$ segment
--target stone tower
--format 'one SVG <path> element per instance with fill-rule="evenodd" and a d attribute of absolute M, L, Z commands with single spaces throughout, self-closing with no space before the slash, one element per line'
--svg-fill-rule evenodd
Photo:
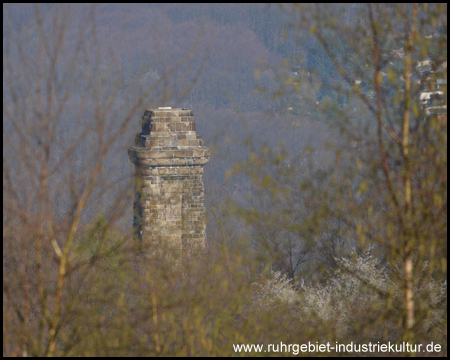
<path fill-rule="evenodd" d="M 142 131 L 136 135 L 135 146 L 128 148 L 128 156 L 135 166 L 135 181 L 134 220 L 133 225 L 144 253 L 153 253 L 157 251 L 175 251 L 178 255 L 185 256 L 195 249 L 204 247 L 206 242 L 206 224 L 203 175 L 203 167 L 209 161 L 210 155 L 209 149 L 203 146 L 201 136 L 196 134 L 194 117 L 191 110 L 177 108 L 162 107 L 146 110 L 142 118 Z"/>

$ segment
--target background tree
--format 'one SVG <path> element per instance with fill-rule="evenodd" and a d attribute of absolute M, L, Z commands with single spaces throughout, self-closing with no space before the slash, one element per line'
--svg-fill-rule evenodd
<path fill-rule="evenodd" d="M 161 104 L 183 97 L 199 76 L 202 62 L 192 65 L 196 44 L 181 51 L 175 61 L 169 61 L 161 74 L 142 85 L 134 81 L 121 71 L 120 57 L 123 53 L 116 51 L 115 46 L 124 41 L 119 32 L 113 41 L 103 42 L 105 30 L 97 19 L 98 9 L 92 6 L 71 5 L 37 5 L 24 11 L 14 6 L 4 6 L 3 82 L 3 205 L 4 329 L 4 340 L 7 355 L 20 351 L 36 356 L 68 353 L 78 341 L 83 341 L 82 322 L 98 309 L 105 274 L 98 264 L 107 259 L 112 275 L 125 260 L 117 255 L 118 250 L 131 251 L 134 245 L 131 241 L 129 203 L 133 187 L 133 178 L 123 162 L 135 125 L 131 122 L 151 100 Z M 164 52 L 153 37 L 148 45 L 154 53 L 150 60 L 138 64 L 141 68 L 152 69 Z M 112 236 L 110 231 L 127 224 L 128 231 Z M 92 221 L 96 213 L 102 213 L 101 221 Z M 93 283 L 100 288 L 92 294 Z M 99 301 L 87 301 L 92 296 Z M 194 56 L 202 56 L 204 49 Z M 178 78 L 173 87 L 173 76 Z"/>
<path fill-rule="evenodd" d="M 240 205 L 238 215 L 265 235 L 253 239 L 265 245 L 269 236 L 276 245 L 264 251 L 268 267 L 279 263 L 277 249 L 290 242 L 289 230 L 295 229 L 297 247 L 312 247 L 306 260 L 316 262 L 316 269 L 339 269 L 339 259 L 350 254 L 352 248 L 361 256 L 369 244 L 375 246 L 372 250 L 384 265 L 394 268 L 400 267 L 402 271 L 390 273 L 403 297 L 393 297 L 394 290 L 385 291 L 378 289 L 397 311 L 396 337 L 410 342 L 423 341 L 424 325 L 433 306 L 428 300 L 431 294 L 418 292 L 417 288 L 429 283 L 446 281 L 446 264 L 447 130 L 446 116 L 427 115 L 422 111 L 417 90 L 412 85 L 415 80 L 423 84 L 440 77 L 446 81 L 446 33 L 437 31 L 442 26 L 446 30 L 445 6 L 369 5 L 359 8 L 352 21 L 345 21 L 350 11 L 346 6 L 315 5 L 310 7 L 290 5 L 283 8 L 291 18 L 289 24 L 300 42 L 312 35 L 316 44 L 309 52 L 305 71 L 299 71 L 295 80 L 289 79 L 289 71 L 299 60 L 294 56 L 286 62 L 287 67 L 280 70 L 280 90 L 273 94 L 275 98 L 297 93 L 310 82 L 313 73 L 321 87 L 314 100 L 325 117 L 316 117 L 325 121 L 332 135 L 325 148 L 319 149 L 319 163 L 312 162 L 307 172 L 302 170 L 302 157 L 288 155 L 284 149 L 275 151 L 274 156 L 267 156 L 270 152 L 263 148 L 235 167 L 235 171 L 249 176 L 257 186 L 254 196 L 261 199 L 260 193 L 271 200 L 258 207 Z M 371 311 L 367 309 L 371 315 L 357 320 L 353 329 L 354 334 L 388 320 L 392 313 L 390 306 L 382 312 Z M 415 66 L 428 57 L 444 71 L 419 72 Z M 311 267 L 306 266 L 298 270 L 298 278 L 310 279 Z M 288 172 L 280 170 L 281 158 L 290 165 Z M 399 43 L 389 49 L 388 40 L 399 37 Z M 306 121 L 304 112 L 292 125 Z M 405 51 L 397 57 L 399 44 Z M 283 219 L 292 219 L 295 226 L 286 223 Z M 292 272 L 277 267 L 290 277 Z M 343 94 L 349 101 L 339 101 Z M 282 241 L 277 238 L 278 234 L 284 234 Z M 301 197 L 293 196 L 296 189 Z M 359 279 L 358 272 L 352 274 Z"/>

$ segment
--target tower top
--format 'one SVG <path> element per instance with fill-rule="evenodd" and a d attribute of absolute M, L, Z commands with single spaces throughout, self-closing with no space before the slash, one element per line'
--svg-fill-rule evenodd
<path fill-rule="evenodd" d="M 204 165 L 209 161 L 210 153 L 209 149 L 203 146 L 203 140 L 200 135 L 196 134 L 195 127 L 195 120 L 192 110 L 182 108 L 160 107 L 156 109 L 146 109 L 141 119 L 142 131 L 136 135 L 135 142 L 135 146 L 131 148 L 133 154 L 138 158 L 147 158 L 150 166 L 155 164 L 162 165 L 181 165 L 189 159 L 189 163 L 193 165 Z"/>

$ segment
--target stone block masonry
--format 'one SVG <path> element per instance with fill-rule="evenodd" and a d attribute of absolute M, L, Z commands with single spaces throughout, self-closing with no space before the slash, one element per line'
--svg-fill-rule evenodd
<path fill-rule="evenodd" d="M 203 140 L 195 131 L 195 121 L 192 111 L 187 109 L 162 107 L 164 108 L 146 110 L 142 118 L 142 131 L 136 135 L 135 146 L 128 148 L 128 156 L 135 166 L 134 228 L 144 253 L 150 254 L 159 251 L 176 253 L 180 256 L 186 256 L 196 249 L 203 248 L 206 243 L 206 219 L 204 197 L 203 168 L 210 158 L 210 152 L 208 148 L 203 146 Z"/>

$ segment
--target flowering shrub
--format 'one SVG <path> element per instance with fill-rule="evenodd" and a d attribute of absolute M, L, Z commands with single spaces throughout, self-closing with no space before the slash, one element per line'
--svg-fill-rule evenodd
<path fill-rule="evenodd" d="M 294 289 L 290 281 L 280 272 L 273 273 L 272 278 L 263 284 L 255 284 L 254 301 L 254 307 L 259 310 L 283 306 L 288 307 L 294 316 L 300 321 L 308 320 L 308 326 L 326 326 L 333 334 L 333 338 L 337 340 L 365 338 L 372 341 L 381 339 L 398 340 L 401 336 L 401 324 L 403 304 L 402 282 L 397 279 L 402 279 L 402 266 L 398 265 L 391 270 L 374 257 L 369 250 L 358 256 L 354 250 L 350 258 L 336 259 L 338 270 L 333 273 L 327 284 L 320 286 L 310 286 L 301 281 L 299 290 Z M 423 316 L 418 318 L 418 332 L 422 334 L 431 332 L 446 336 L 446 301 L 447 283 L 437 283 L 433 278 L 425 277 L 428 264 L 424 263 L 418 275 L 415 290 L 415 297 Z"/>
<path fill-rule="evenodd" d="M 279 271 L 275 272 L 270 280 L 265 280 L 265 284 L 254 283 L 252 285 L 259 289 L 254 292 L 254 299 L 257 309 L 265 309 L 281 305 L 293 306 L 298 303 L 299 298 L 297 293 L 292 286 L 290 280 Z"/>

